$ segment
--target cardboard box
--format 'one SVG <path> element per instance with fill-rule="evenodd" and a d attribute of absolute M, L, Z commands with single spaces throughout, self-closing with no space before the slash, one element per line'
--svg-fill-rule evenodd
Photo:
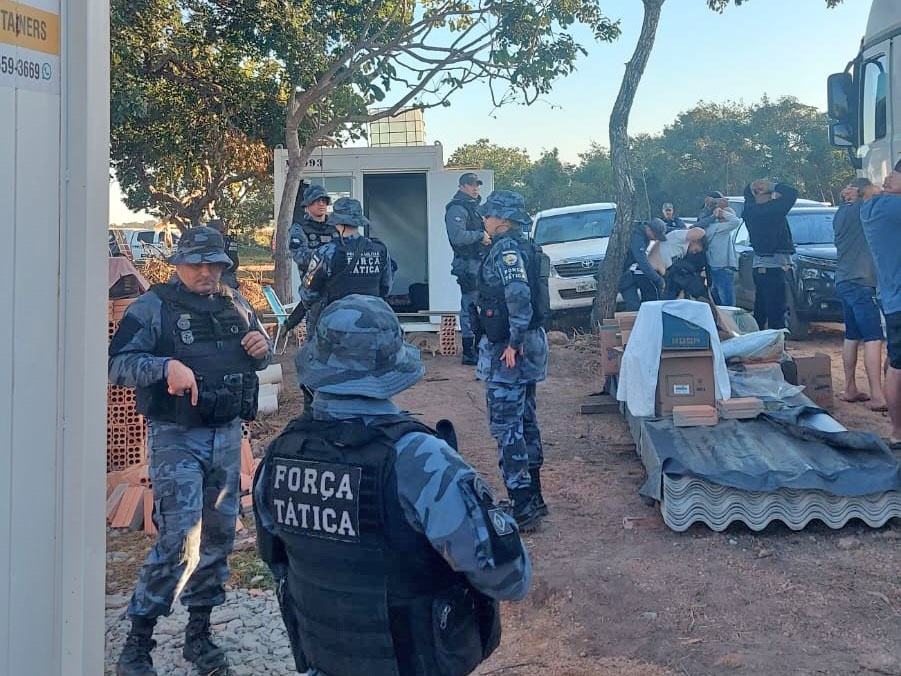
<path fill-rule="evenodd" d="M 714 379 L 713 355 L 711 350 L 700 350 L 696 351 L 676 351 L 662 352 L 658 376 L 655 411 L 657 416 L 668 416 L 672 411 L 674 406 L 693 405 L 707 405 L 715 407 L 716 403 Z"/>
<path fill-rule="evenodd" d="M 828 354 L 820 352 L 813 355 L 792 355 L 792 361 L 783 363 L 782 368 L 786 381 L 791 384 L 804 386 L 804 394 L 822 408 L 829 409 L 834 405 L 834 395 L 831 371 L 831 360 Z"/>
<path fill-rule="evenodd" d="M 710 335 L 705 329 L 680 317 L 662 312 L 662 349 L 667 350 L 681 349 L 688 350 L 703 350 L 710 349 Z"/>
<path fill-rule="evenodd" d="M 628 312 L 615 312 L 615 318 L 619 324 L 620 329 L 631 330 L 633 327 L 637 317 L 638 313 L 637 311 L 632 311 Z"/>
<path fill-rule="evenodd" d="M 617 326 L 602 326 L 599 331 L 600 341 L 601 374 L 602 378 L 611 375 L 615 375 L 619 373 L 621 352 L 617 353 L 614 349 L 622 345 L 620 338 L 619 330 Z"/>

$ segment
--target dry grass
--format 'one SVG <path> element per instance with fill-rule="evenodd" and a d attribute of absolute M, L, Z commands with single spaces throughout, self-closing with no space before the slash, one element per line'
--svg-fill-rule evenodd
<path fill-rule="evenodd" d="M 140 271 L 147 281 L 151 284 L 164 283 L 168 282 L 174 271 L 174 267 L 170 265 L 160 258 L 146 258 L 140 266 Z"/>

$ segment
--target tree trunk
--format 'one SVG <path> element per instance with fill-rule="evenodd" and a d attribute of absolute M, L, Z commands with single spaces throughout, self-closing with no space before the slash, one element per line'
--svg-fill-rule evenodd
<path fill-rule="evenodd" d="M 596 328 L 604 318 L 610 318 L 614 314 L 622 269 L 629 243 L 633 220 L 635 189 L 631 172 L 631 152 L 629 147 L 628 122 L 635 95 L 654 44 L 662 6 L 665 0 L 643 0 L 644 14 L 641 32 L 632 57 L 627 64 L 619 92 L 610 117 L 609 129 L 611 153 L 617 202 L 617 211 L 613 230 L 599 274 L 598 291 L 592 307 L 592 326 Z"/>
<path fill-rule="evenodd" d="M 274 283 L 276 293 L 283 303 L 290 303 L 293 299 L 294 290 L 291 285 L 290 266 L 292 262 L 288 247 L 288 238 L 296 199 L 302 176 L 302 170 L 305 159 L 301 156 L 302 152 L 299 142 L 298 129 L 294 128 L 288 123 L 286 127 L 286 145 L 288 152 L 289 164 L 284 188 L 280 200 L 279 215 L 276 223 L 274 259 L 275 263 Z M 290 112 L 286 117 L 291 120 Z"/>

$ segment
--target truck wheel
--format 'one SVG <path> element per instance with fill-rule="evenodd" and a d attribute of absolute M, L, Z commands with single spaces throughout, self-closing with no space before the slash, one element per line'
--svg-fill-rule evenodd
<path fill-rule="evenodd" d="M 803 341 L 809 339 L 809 322 L 798 315 L 794 293 L 792 291 L 791 281 L 786 285 L 787 327 L 790 332 L 788 339 Z"/>

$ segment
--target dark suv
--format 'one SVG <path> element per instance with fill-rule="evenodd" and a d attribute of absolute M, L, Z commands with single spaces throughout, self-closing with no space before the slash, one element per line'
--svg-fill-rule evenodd
<path fill-rule="evenodd" d="M 834 281 L 837 262 L 837 251 L 834 243 L 833 218 L 838 208 L 800 199 L 787 216 L 796 251 L 791 258 L 791 267 L 787 274 L 787 325 L 793 339 L 807 339 L 810 321 L 843 322 L 842 305 L 836 294 Z M 753 255 L 746 226 L 743 224 L 735 233 L 734 240 L 739 262 L 739 269 L 735 286 L 737 304 L 745 309 L 753 310 L 755 296 L 753 277 Z M 743 200 L 729 198 L 731 205 L 740 216 L 743 206 Z"/>

